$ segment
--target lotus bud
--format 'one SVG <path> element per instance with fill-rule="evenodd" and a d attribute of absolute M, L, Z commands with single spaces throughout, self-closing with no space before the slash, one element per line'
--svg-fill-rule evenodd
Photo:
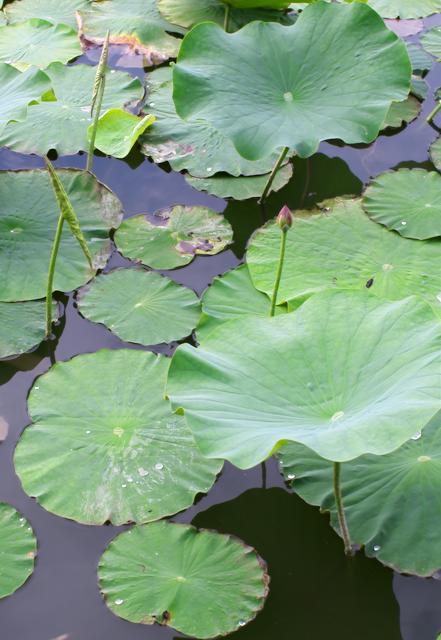
<path fill-rule="evenodd" d="M 288 206 L 284 205 L 280 211 L 278 215 L 276 220 L 278 225 L 282 231 L 286 232 L 292 226 L 293 218 L 292 213 Z"/>

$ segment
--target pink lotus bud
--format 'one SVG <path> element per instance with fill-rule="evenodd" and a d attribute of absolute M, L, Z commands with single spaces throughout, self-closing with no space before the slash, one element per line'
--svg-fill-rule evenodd
<path fill-rule="evenodd" d="M 292 226 L 293 218 L 292 213 L 288 206 L 284 205 L 280 211 L 278 215 L 276 220 L 278 224 L 282 231 L 287 231 Z"/>

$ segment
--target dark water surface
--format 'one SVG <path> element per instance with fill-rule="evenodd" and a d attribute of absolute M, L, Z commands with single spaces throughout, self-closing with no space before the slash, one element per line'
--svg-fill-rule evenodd
<path fill-rule="evenodd" d="M 268 562 L 271 576 L 271 592 L 264 610 L 253 623 L 234 634 L 239 640 L 434 640 L 441 629 L 441 581 L 398 575 L 360 553 L 353 561 L 345 558 L 341 541 L 328 525 L 328 518 L 287 491 L 273 459 L 268 461 L 263 475 L 261 467 L 242 472 L 228 464 L 210 493 L 174 520 L 234 534 L 254 546 Z M 26 409 L 26 396 L 35 378 L 51 367 L 51 359 L 66 360 L 77 354 L 105 348 L 143 348 L 122 342 L 101 325 L 93 324 L 82 318 L 76 309 L 74 295 L 58 297 L 66 307 L 54 341 L 16 359 L 0 362 L 0 415 L 9 425 L 9 435 L 0 448 L 0 500 L 13 504 L 30 520 L 40 544 L 35 574 L 14 596 L 0 600 L 0 640 L 132 640 L 165 640 L 182 637 L 169 629 L 131 624 L 114 616 L 101 601 L 96 578 L 97 561 L 109 541 L 123 528 L 86 526 L 51 515 L 24 494 L 13 467 L 12 457 L 17 440 L 29 420 Z M 216 257 L 197 257 L 191 265 L 166 274 L 201 294 L 214 277 L 238 265 L 250 233 L 262 223 L 261 212 L 254 201 L 231 203 L 192 190 L 181 175 L 154 165 L 136 152 L 126 161 L 96 157 L 94 173 L 120 197 L 127 216 L 175 204 L 203 204 L 224 212 L 234 229 L 234 246 Z M 349 193 L 359 194 L 371 177 L 400 165 L 416 166 L 428 163 L 428 145 L 439 136 L 438 131 L 424 121 L 435 102 L 430 94 L 419 119 L 395 135 L 380 136 L 374 144 L 361 148 L 322 144 L 319 154 L 307 161 L 295 162 L 295 179 L 267 202 L 266 217 L 272 217 L 285 202 L 292 207 L 309 206 L 326 198 Z M 5 149 L 0 150 L 0 169 L 42 167 L 41 158 L 17 155 Z M 58 159 L 58 167 L 85 167 L 85 155 Z M 432 90 L 441 86 L 441 65 L 435 64 L 428 77 Z M 106 269 L 130 263 L 114 252 Z M 426 25 L 441 24 L 441 15 L 427 20 Z M 174 345 L 154 349 L 170 355 Z M 114 66 L 127 63 L 126 57 L 117 61 L 113 52 Z M 90 62 L 96 61 L 100 51 L 91 53 Z M 143 69 L 129 69 L 142 77 Z"/>

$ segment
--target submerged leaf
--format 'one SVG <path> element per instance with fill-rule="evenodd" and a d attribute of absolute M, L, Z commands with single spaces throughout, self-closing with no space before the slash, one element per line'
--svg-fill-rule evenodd
<path fill-rule="evenodd" d="M 103 153 L 118 158 L 123 158 L 127 156 L 140 136 L 144 133 L 146 129 L 152 125 L 155 120 L 155 116 L 147 115 L 140 118 L 122 109 L 113 108 L 109 110 L 99 118 L 95 142 L 95 147 Z M 90 124 L 89 131 L 90 136 L 92 125 Z"/>
<path fill-rule="evenodd" d="M 68 25 L 75 29 L 77 26 L 75 14 L 77 10 L 85 9 L 90 6 L 92 0 L 15 0 L 6 5 L 4 9 L 8 23 L 22 22 L 32 18 L 37 18 L 57 24 L 59 23 Z"/>
<path fill-rule="evenodd" d="M 23 516 L 10 505 L 1 501 L 0 506 L 0 554 L 1 558 L 0 571 L 0 599 L 10 595 L 20 588 L 34 571 L 34 561 L 37 551 L 37 543 L 33 532 L 29 524 Z"/>
<path fill-rule="evenodd" d="M 4 358 L 24 353 L 30 350 L 41 342 L 45 337 L 46 326 L 45 321 L 45 309 L 46 303 L 43 301 L 29 301 L 31 302 L 10 303 L 0 302 L 0 358 Z M 58 305 L 53 303 L 52 316 L 55 321 L 58 316 Z"/>

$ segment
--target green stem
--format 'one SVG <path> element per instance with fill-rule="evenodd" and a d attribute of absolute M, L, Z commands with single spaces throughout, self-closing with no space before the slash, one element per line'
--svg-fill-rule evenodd
<path fill-rule="evenodd" d="M 428 123 L 432 122 L 432 121 L 439 112 L 441 109 L 441 102 L 440 100 L 434 109 L 433 109 L 427 117 L 426 119 Z"/>
<path fill-rule="evenodd" d="M 104 93 L 105 83 L 105 78 L 103 77 L 100 83 L 98 91 L 96 103 L 96 107 L 94 111 L 94 117 L 92 131 L 89 144 L 86 170 L 90 172 L 92 171 L 93 161 L 94 157 L 95 143 L 98 125 L 102 104 L 103 97 Z"/>
<path fill-rule="evenodd" d="M 277 300 L 278 292 L 280 284 L 282 273 L 285 253 L 286 245 L 286 238 L 288 229 L 282 229 L 282 234 L 281 239 L 279 259 L 275 282 L 272 296 L 271 301 L 270 313 L 270 317 L 273 317 L 275 315 L 275 311 Z"/>
<path fill-rule="evenodd" d="M 224 31 L 228 33 L 229 31 L 229 25 L 230 9 L 230 5 L 226 4 L 225 7 L 224 26 Z"/>
<path fill-rule="evenodd" d="M 340 479 L 341 475 L 341 463 L 334 462 L 334 493 L 341 534 L 343 538 L 345 550 L 345 554 L 350 557 L 353 553 L 349 531 L 344 510 Z"/>
<path fill-rule="evenodd" d="M 47 283 L 46 304 L 46 338 L 51 334 L 52 320 L 52 298 L 53 284 L 55 272 L 55 268 L 60 244 L 64 222 L 64 215 L 60 212 L 59 218 L 53 243 L 49 266 Z"/>
<path fill-rule="evenodd" d="M 95 146 L 96 135 L 102 106 L 102 102 L 105 88 L 107 60 L 108 60 L 110 36 L 110 32 L 108 29 L 104 42 L 96 74 L 95 79 L 91 104 L 91 116 L 94 116 L 91 136 L 88 149 L 87 165 L 86 168 L 90 173 L 92 169 Z"/>
<path fill-rule="evenodd" d="M 271 189 L 274 180 L 280 168 L 284 161 L 289 150 L 289 147 L 285 147 L 282 151 L 272 170 L 263 192 L 259 200 L 259 204 L 263 203 L 267 197 Z"/>

